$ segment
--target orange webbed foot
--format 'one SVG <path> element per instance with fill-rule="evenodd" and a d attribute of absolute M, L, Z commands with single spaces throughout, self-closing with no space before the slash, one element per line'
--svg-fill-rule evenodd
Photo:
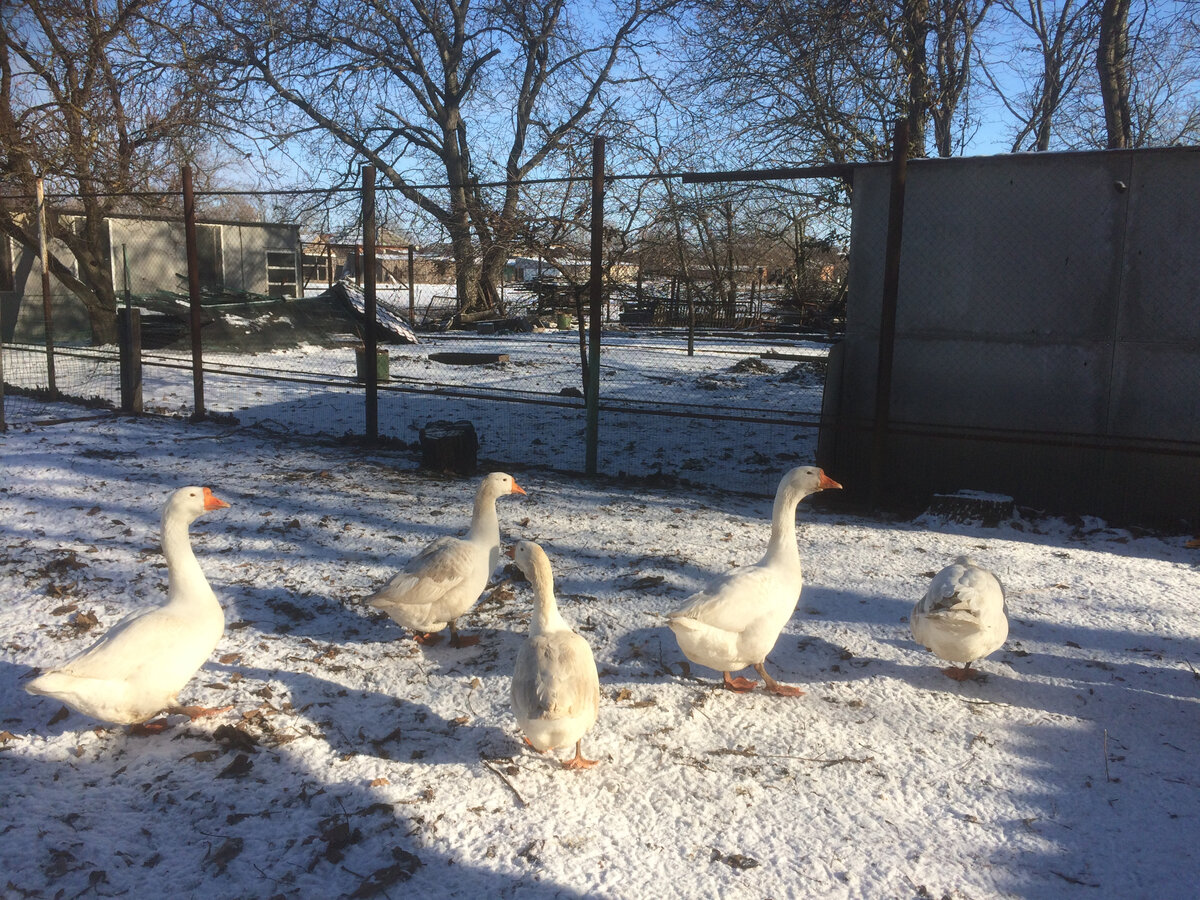
<path fill-rule="evenodd" d="M 434 646 L 441 642 L 443 638 L 441 634 L 430 632 L 425 633 L 413 633 L 413 640 L 422 646 Z"/>
<path fill-rule="evenodd" d="M 743 693 L 751 691 L 756 687 L 757 681 L 747 679 L 740 676 L 734 679 L 727 671 L 723 675 L 723 686 L 727 689 L 739 693 Z"/>
<path fill-rule="evenodd" d="M 587 759 L 583 757 L 581 747 L 581 739 L 576 744 L 576 753 L 573 758 L 562 763 L 563 768 L 570 770 L 580 770 L 590 768 L 597 765 L 598 761 Z"/>
<path fill-rule="evenodd" d="M 478 635 L 464 636 L 456 634 L 451 638 L 449 646 L 457 649 L 461 649 L 479 644 L 481 639 Z"/>
<path fill-rule="evenodd" d="M 959 667 L 952 666 L 941 669 L 942 673 L 953 680 L 961 682 L 977 679 L 979 676 L 978 672 L 965 667 L 961 668 Z"/>
<path fill-rule="evenodd" d="M 797 687 L 793 686 L 776 683 L 767 687 L 771 693 L 782 696 L 795 697 L 803 696 L 805 692 Z"/>

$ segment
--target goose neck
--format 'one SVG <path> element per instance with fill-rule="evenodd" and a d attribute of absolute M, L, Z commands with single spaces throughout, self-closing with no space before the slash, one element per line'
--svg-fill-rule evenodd
<path fill-rule="evenodd" d="M 474 541 L 479 541 L 498 546 L 499 542 L 499 525 L 495 497 L 481 491 L 475 498 L 471 524 L 467 539 Z"/>
<path fill-rule="evenodd" d="M 799 560 L 799 551 L 797 546 L 795 516 L 798 504 L 802 497 L 790 491 L 781 489 L 777 494 L 773 505 L 771 535 L 766 557 L 772 559 L 782 558 Z"/>
<path fill-rule="evenodd" d="M 534 596 L 534 614 L 530 627 L 531 634 L 540 634 L 564 629 L 566 625 L 559 612 L 554 592 L 553 577 L 548 562 L 537 560 L 531 580 Z"/>
<path fill-rule="evenodd" d="M 201 586 L 206 589 L 203 593 L 208 595 L 207 582 L 193 551 L 190 540 L 188 520 L 184 516 L 165 514 L 162 523 L 162 548 L 168 571 L 168 602 L 178 599 L 186 599 L 195 595 Z"/>

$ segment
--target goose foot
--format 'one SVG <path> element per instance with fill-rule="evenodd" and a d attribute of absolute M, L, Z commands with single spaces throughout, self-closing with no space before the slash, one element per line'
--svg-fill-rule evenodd
<path fill-rule="evenodd" d="M 596 760 L 590 760 L 583 757 L 581 749 L 581 738 L 576 745 L 576 754 L 573 758 L 562 763 L 563 768 L 570 770 L 579 770 L 593 767 L 598 764 Z"/>
<path fill-rule="evenodd" d="M 413 640 L 422 646 L 434 646 L 441 642 L 443 638 L 441 634 L 431 632 L 425 633 L 413 633 Z"/>
<path fill-rule="evenodd" d="M 734 679 L 729 672 L 723 672 L 723 686 L 727 689 L 739 693 L 745 693 L 753 690 L 758 683 L 740 676 Z"/>
<path fill-rule="evenodd" d="M 454 622 L 450 622 L 449 626 L 450 632 L 450 646 L 456 649 L 460 649 L 479 644 L 480 640 L 480 636 L 469 636 L 465 637 L 461 636 L 456 627 Z"/>
<path fill-rule="evenodd" d="M 805 692 L 797 687 L 781 684 L 774 679 L 765 671 L 765 667 L 761 663 L 754 666 L 755 670 L 763 677 L 766 689 L 775 695 L 794 697 L 803 696 Z"/>
<path fill-rule="evenodd" d="M 164 717 L 143 723 L 134 724 L 129 726 L 129 732 L 130 736 L 145 737 L 161 734 L 169 727 L 167 720 Z"/>
<path fill-rule="evenodd" d="M 956 681 L 963 682 L 977 679 L 981 676 L 977 670 L 973 670 L 966 666 L 962 668 L 952 666 L 941 669 L 942 674 Z"/>

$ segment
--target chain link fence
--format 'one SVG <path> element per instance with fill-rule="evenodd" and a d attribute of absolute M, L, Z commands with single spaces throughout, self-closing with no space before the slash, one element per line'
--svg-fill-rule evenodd
<path fill-rule="evenodd" d="M 141 412 L 208 417 L 296 437 L 360 440 L 367 435 L 369 401 L 364 297 L 368 263 L 359 224 L 345 195 L 337 198 L 344 220 L 340 226 L 327 215 L 321 227 L 234 219 L 205 213 L 228 205 L 226 197 L 198 195 L 194 247 L 190 261 L 185 221 L 171 211 L 113 214 L 103 221 L 103 246 L 91 250 L 108 268 L 92 278 L 98 313 L 66 290 L 51 290 L 52 353 L 47 350 L 37 250 L 9 239 L 3 353 L 6 421 L 36 421 L 46 400 L 58 397 L 120 409 L 135 385 Z M 608 265 L 600 357 L 598 469 L 607 475 L 704 482 L 735 490 L 772 493 L 781 470 L 814 458 L 826 352 L 844 303 L 844 255 L 831 240 L 765 246 L 760 222 L 772 193 L 742 191 L 736 200 L 696 191 L 669 241 L 643 237 L 640 250 Z M 470 422 L 478 441 L 478 456 L 486 465 L 584 471 L 586 454 L 586 311 L 588 271 L 585 242 L 568 252 L 513 251 L 501 278 L 498 307 L 490 317 L 462 317 L 446 249 L 379 240 L 375 248 L 378 438 L 417 451 L 422 431 L 435 422 Z M 88 261 L 79 251 L 71 198 L 51 198 L 51 253 L 80 280 L 87 281 Z M 318 207 L 322 195 L 255 196 L 260 209 Z M 136 338 L 95 324 L 115 309 L 137 320 Z M 817 258 L 806 275 L 794 265 L 799 253 Z M 136 374 L 123 374 L 121 355 L 137 358 Z M 777 231 L 796 239 L 796 222 L 788 218 Z"/>

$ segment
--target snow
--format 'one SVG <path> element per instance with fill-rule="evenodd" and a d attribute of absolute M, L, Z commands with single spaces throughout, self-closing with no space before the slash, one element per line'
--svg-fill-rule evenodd
<path fill-rule="evenodd" d="M 12 427 L 0 439 L 6 475 L 0 491 L 2 865 L 6 897 L 144 894 L 168 882 L 172 896 L 720 897 L 1193 897 L 1200 850 L 1198 553 L 1181 538 L 1025 515 L 989 529 L 927 515 L 912 521 L 850 517 L 818 497 L 800 504 L 797 529 L 807 580 L 796 611 L 766 663 L 775 678 L 808 691 L 801 699 L 718 690 L 719 673 L 686 665 L 661 617 L 718 571 L 757 560 L 766 545 L 770 499 L 709 490 L 662 490 L 528 470 L 515 473 L 528 495 L 498 502 L 503 540 L 537 539 L 551 556 L 562 613 L 591 643 L 601 672 L 602 710 L 583 750 L 600 765 L 573 773 L 522 744 L 508 705 L 508 677 L 532 607 L 527 583 L 495 587 L 459 625 L 484 639 L 473 649 L 423 648 L 360 600 L 432 537 L 464 531 L 476 482 L 420 474 L 411 455 L 315 445 L 234 427 L 154 417 L 118 418 L 55 405 L 62 424 Z M 206 515 L 191 528 L 197 555 L 226 610 L 227 633 L 180 700 L 234 709 L 209 720 L 174 717 L 164 735 L 137 738 L 22 691 L 30 673 L 79 651 L 129 611 L 161 600 L 165 578 L 156 525 L 167 494 L 183 484 L 207 484 L 232 507 Z M 935 570 L 966 551 L 1005 583 L 1012 622 L 1006 647 L 979 664 L 987 680 L 955 684 L 908 634 L 907 615 Z"/>
<path fill-rule="evenodd" d="M 715 482 L 734 490 L 773 494 L 781 468 L 813 459 L 824 377 L 812 367 L 822 365 L 827 346 L 809 341 L 698 341 L 695 355 L 687 356 L 685 336 L 605 333 L 602 355 L 599 471 L 637 475 L 666 474 L 699 483 Z M 571 471 L 584 470 L 584 400 L 560 392 L 581 389 L 578 335 L 570 331 L 515 335 L 423 334 L 421 345 L 389 347 L 390 380 L 379 388 L 379 427 L 382 435 L 415 443 L 419 430 L 433 419 L 469 419 L 479 435 L 481 457 L 538 461 L 542 466 Z M 205 353 L 205 397 L 207 409 L 290 434 L 363 434 L 365 427 L 363 387 L 353 381 L 356 369 L 353 345 L 325 348 L 311 346 L 253 354 Z M 156 412 L 190 412 L 193 396 L 189 355 L 183 351 L 146 353 L 143 383 L 145 409 Z M 485 366 L 450 365 L 430 359 L 439 353 L 473 351 L 508 355 L 508 361 Z M 661 411 L 666 417 L 682 410 L 714 414 L 714 419 L 652 418 L 628 412 L 632 409 Z M 783 350 L 792 358 L 765 357 Z M 277 380 L 280 373 L 299 380 Z"/>

